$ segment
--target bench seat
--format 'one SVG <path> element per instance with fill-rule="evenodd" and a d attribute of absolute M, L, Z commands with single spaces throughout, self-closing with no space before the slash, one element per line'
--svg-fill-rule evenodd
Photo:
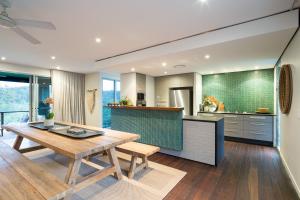
<path fill-rule="evenodd" d="M 155 146 L 144 144 L 136 142 L 130 142 L 123 144 L 116 147 L 116 150 L 123 153 L 131 155 L 131 161 L 130 166 L 128 172 L 128 178 L 133 178 L 134 174 L 140 170 L 148 167 L 148 157 L 154 154 L 155 153 L 160 151 L 160 148 Z M 137 166 L 137 158 L 141 158 L 142 159 L 142 163 Z"/>
<path fill-rule="evenodd" d="M 11 200 L 25 200 L 29 199 L 40 200 L 58 200 L 70 197 L 72 193 L 72 189 L 66 184 L 61 181 L 56 177 L 52 175 L 47 172 L 30 160 L 17 151 L 13 149 L 8 145 L 0 141 L 0 199 Z"/>

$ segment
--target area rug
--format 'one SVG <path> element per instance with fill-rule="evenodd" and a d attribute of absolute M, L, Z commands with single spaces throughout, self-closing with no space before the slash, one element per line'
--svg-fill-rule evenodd
<path fill-rule="evenodd" d="M 133 179 L 129 179 L 125 176 L 123 176 L 123 180 L 117 181 L 114 177 L 110 176 L 76 193 L 72 196 L 72 200 L 120 200 L 118 199 L 127 200 L 160 200 L 164 198 L 186 174 L 186 172 L 153 162 L 149 161 L 149 168 L 136 173 Z M 24 154 L 27 157 L 44 168 L 45 170 L 63 180 L 67 171 L 68 158 L 55 153 L 48 149 L 41 150 Z M 118 153 L 118 157 L 122 158 L 120 162 L 121 167 L 127 169 L 130 158 L 127 154 Z M 83 163 L 81 166 L 79 174 L 83 176 L 95 171 L 95 169 Z M 100 157 L 92 159 L 93 162 L 105 166 L 107 159 L 106 157 Z M 101 169 L 102 167 L 97 165 L 97 168 Z M 125 171 L 122 172 L 126 175 Z"/>

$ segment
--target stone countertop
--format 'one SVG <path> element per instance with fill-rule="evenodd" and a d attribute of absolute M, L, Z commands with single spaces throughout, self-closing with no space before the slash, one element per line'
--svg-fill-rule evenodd
<path fill-rule="evenodd" d="M 270 113 L 247 113 L 231 112 L 198 112 L 198 114 L 204 113 L 209 114 L 226 114 L 241 115 L 251 115 L 266 116 L 276 116 L 276 114 Z"/>
<path fill-rule="evenodd" d="M 183 120 L 194 121 L 210 122 L 217 122 L 223 119 L 223 117 L 215 116 L 191 116 L 185 115 L 184 117 L 183 115 Z"/>

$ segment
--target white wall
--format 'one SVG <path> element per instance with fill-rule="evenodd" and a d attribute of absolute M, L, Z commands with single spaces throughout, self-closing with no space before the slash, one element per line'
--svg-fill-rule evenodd
<path fill-rule="evenodd" d="M 4 63 L 0 63 L 0 71 L 5 72 L 19 73 L 31 75 L 34 75 L 46 77 L 50 77 L 50 70 L 48 69 L 39 68 L 35 67 L 21 65 L 13 64 Z"/>
<path fill-rule="evenodd" d="M 85 77 L 85 110 L 86 120 L 86 124 L 92 126 L 102 127 L 102 77 L 100 73 L 93 73 L 89 74 L 86 74 Z M 95 107 L 93 113 L 90 113 L 87 103 L 87 90 L 91 90 L 89 89 L 97 89 L 96 96 Z"/>
<path fill-rule="evenodd" d="M 171 75 L 167 76 L 155 77 L 155 103 L 161 105 L 159 106 L 164 106 L 168 107 L 169 105 L 169 89 L 175 87 L 194 87 L 194 73 L 186 73 L 188 74 L 183 74 Z"/>
<path fill-rule="evenodd" d="M 136 79 L 136 73 L 124 73 L 126 74 L 121 74 L 120 79 L 121 90 L 120 93 L 121 98 L 125 98 L 126 96 L 132 101 L 133 105 L 136 105 L 136 95 L 137 90 Z"/>
<path fill-rule="evenodd" d="M 154 77 L 147 75 L 146 78 L 146 102 L 147 106 L 152 107 L 156 106 L 155 105 L 155 84 Z"/>
<path fill-rule="evenodd" d="M 198 73 L 194 73 L 194 97 L 193 101 L 194 103 L 193 108 L 194 106 L 193 111 L 193 115 L 197 115 L 197 114 L 199 110 L 199 104 L 202 103 L 202 75 L 201 75 Z"/>
<path fill-rule="evenodd" d="M 300 134 L 299 130 L 300 118 L 300 82 L 300 55 L 299 57 L 300 49 L 300 32 L 298 32 L 281 59 L 281 64 L 291 64 L 293 73 L 293 83 L 294 87 L 292 105 L 290 113 L 288 115 L 280 114 L 281 120 L 281 127 L 280 152 L 290 176 L 297 190 L 300 197 L 300 189 L 299 191 L 300 183 L 300 161 L 299 157 L 300 153 Z"/>

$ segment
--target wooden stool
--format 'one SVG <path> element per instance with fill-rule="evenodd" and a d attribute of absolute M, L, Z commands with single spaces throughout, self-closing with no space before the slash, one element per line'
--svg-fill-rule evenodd
<path fill-rule="evenodd" d="M 134 142 L 130 142 L 117 146 L 116 149 L 117 151 L 131 155 L 131 161 L 130 166 L 128 172 L 128 178 L 130 178 L 130 179 L 134 177 L 134 174 L 142 169 L 144 169 L 148 168 L 148 157 L 152 155 L 160 150 L 160 148 L 155 146 L 145 144 Z M 142 163 L 137 165 L 137 158 L 141 158 L 142 159 Z"/>

